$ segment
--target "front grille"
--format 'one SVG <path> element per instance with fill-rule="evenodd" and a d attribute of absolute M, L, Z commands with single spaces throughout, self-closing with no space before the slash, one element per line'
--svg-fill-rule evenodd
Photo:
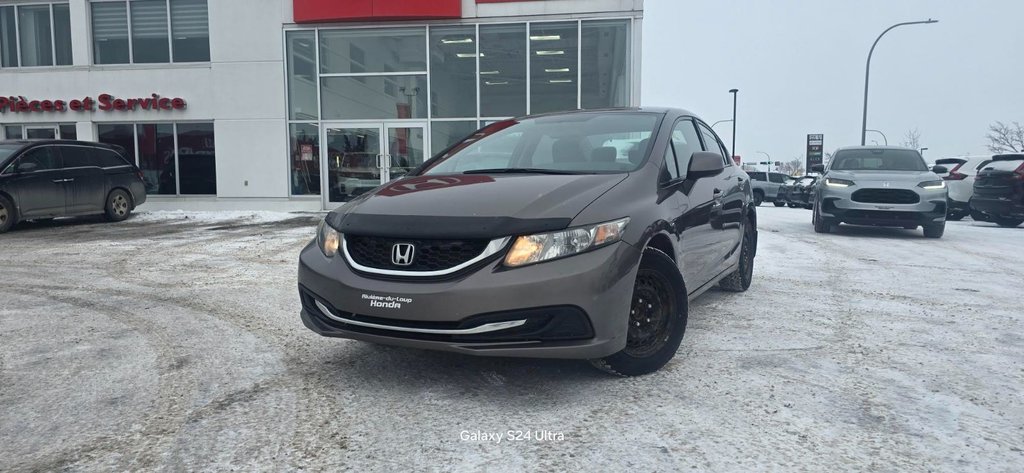
<path fill-rule="evenodd" d="M 892 204 L 915 204 L 920 202 L 920 196 L 915 192 L 910 190 L 900 189 L 863 189 L 855 191 L 852 195 L 852 200 L 856 202 L 867 203 Z"/>
<path fill-rule="evenodd" d="M 891 222 L 916 221 L 920 219 L 920 214 L 913 212 L 891 211 L 863 210 L 850 210 L 844 214 L 844 218 L 852 220 L 865 220 Z"/>
<path fill-rule="evenodd" d="M 437 271 L 449 269 L 467 262 L 480 255 L 489 244 L 489 240 L 462 240 L 404 239 L 347 235 L 345 239 L 349 254 L 356 264 L 372 268 L 390 270 L 413 271 Z M 411 265 L 395 265 L 392 260 L 393 245 L 400 243 L 412 244 L 415 248 Z"/>

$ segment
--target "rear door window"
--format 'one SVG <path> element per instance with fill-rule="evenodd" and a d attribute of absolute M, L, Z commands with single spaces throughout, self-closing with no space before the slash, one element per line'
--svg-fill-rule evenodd
<path fill-rule="evenodd" d="M 126 166 L 128 165 L 127 161 L 115 152 L 110 150 L 97 148 L 92 148 L 91 152 L 100 167 L 107 168 Z"/>
<path fill-rule="evenodd" d="M 60 150 L 63 160 L 63 168 L 67 169 L 87 167 L 98 167 L 97 160 L 94 158 L 90 148 L 82 146 L 60 146 Z"/>
<path fill-rule="evenodd" d="M 1012 160 L 994 160 L 989 163 L 980 169 L 987 170 L 989 169 L 999 171 L 1014 171 L 1024 164 L 1024 159 L 1016 159 Z"/>

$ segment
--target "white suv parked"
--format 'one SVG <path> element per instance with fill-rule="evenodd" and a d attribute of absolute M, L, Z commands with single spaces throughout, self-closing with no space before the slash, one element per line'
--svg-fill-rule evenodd
<path fill-rule="evenodd" d="M 947 220 L 958 221 L 971 213 L 969 202 L 974 193 L 974 183 L 979 170 L 992 161 L 992 155 L 970 156 L 940 159 L 934 164 L 944 166 L 950 169 L 948 173 L 940 176 L 947 182 L 949 197 L 947 211 Z"/>

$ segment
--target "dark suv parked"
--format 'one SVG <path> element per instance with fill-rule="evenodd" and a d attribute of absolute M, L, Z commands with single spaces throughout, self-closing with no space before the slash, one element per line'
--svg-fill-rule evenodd
<path fill-rule="evenodd" d="M 990 162 L 983 164 L 976 177 L 974 184 L 974 194 L 970 201 L 970 209 L 985 216 L 985 220 L 993 222 L 1005 227 L 1015 227 L 1024 222 L 1024 154 L 995 155 Z"/>
<path fill-rule="evenodd" d="M 104 214 L 112 221 L 123 221 L 136 206 L 146 201 L 146 195 L 141 173 L 137 167 L 129 162 L 120 148 L 89 142 L 62 140 L 40 141 L 0 141 L 0 233 L 5 232 L 21 220 L 95 214 Z"/>
<path fill-rule="evenodd" d="M 315 239 L 301 252 L 298 279 L 304 324 L 321 335 L 479 355 L 590 359 L 597 367 L 621 375 L 637 375 L 658 370 L 674 356 L 686 328 L 689 301 L 717 284 L 729 291 L 745 291 L 751 283 L 757 238 L 755 210 L 748 176 L 732 162 L 722 143 L 705 123 L 683 110 L 641 108 L 556 114 L 501 121 L 487 126 L 421 165 L 407 176 L 366 193 L 327 215 Z"/>

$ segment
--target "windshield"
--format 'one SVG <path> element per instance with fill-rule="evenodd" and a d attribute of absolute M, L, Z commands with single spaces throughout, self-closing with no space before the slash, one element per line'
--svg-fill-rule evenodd
<path fill-rule="evenodd" d="M 919 153 L 913 150 L 895 149 L 855 149 L 856 150 L 839 150 L 833 158 L 832 170 L 859 171 L 927 171 L 928 169 Z"/>
<path fill-rule="evenodd" d="M 628 172 L 637 169 L 647 155 L 651 136 L 659 122 L 660 114 L 638 113 L 578 113 L 498 122 L 486 127 L 453 147 L 445 154 L 428 163 L 421 175 L 461 173 L 514 172 L 565 173 L 575 174 Z"/>

